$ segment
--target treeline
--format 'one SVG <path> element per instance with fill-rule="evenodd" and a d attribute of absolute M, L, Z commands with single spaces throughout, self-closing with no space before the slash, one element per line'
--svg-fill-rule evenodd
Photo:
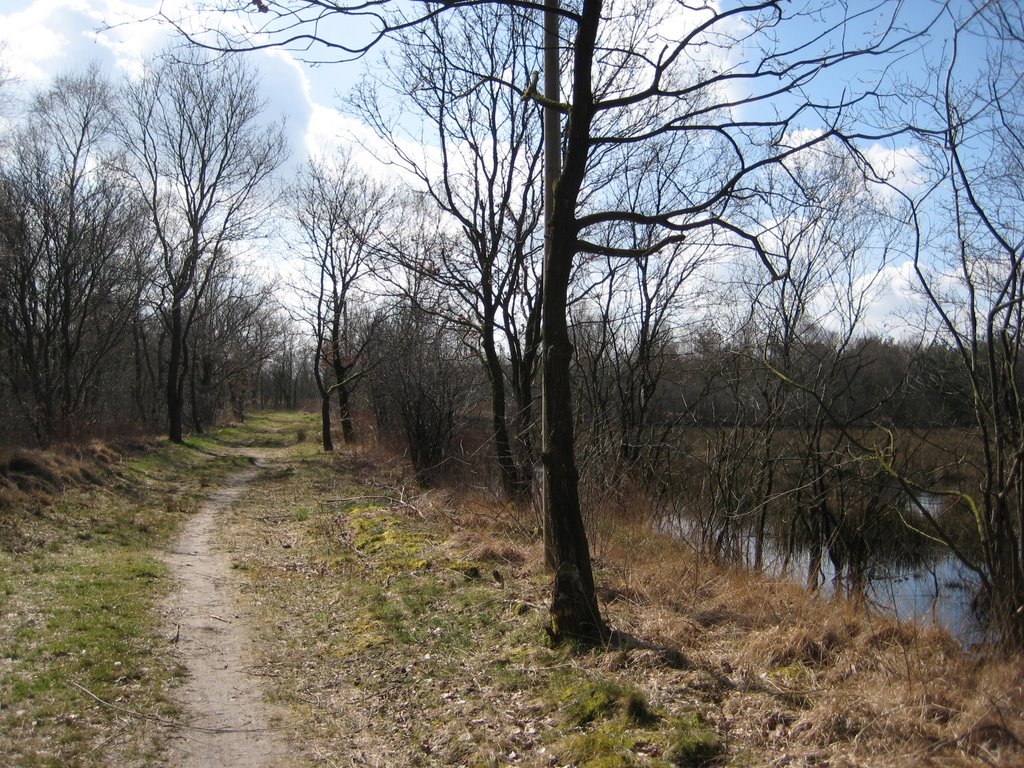
<path fill-rule="evenodd" d="M 871 119 L 887 126 L 871 142 L 838 126 L 861 102 L 839 100 L 825 129 L 809 129 L 796 118 L 822 114 L 802 86 L 834 62 L 829 50 L 794 62 L 779 86 L 774 53 L 738 79 L 755 88 L 742 107 L 763 109 L 785 91 L 803 106 L 766 122 L 740 120 L 715 68 L 694 66 L 687 46 L 732 52 L 731 16 L 709 7 L 703 43 L 687 37 L 663 63 L 684 86 L 671 95 L 646 82 L 652 60 L 624 16 L 572 60 L 602 86 L 581 85 L 564 111 L 587 120 L 564 132 L 563 167 L 544 211 L 542 99 L 535 98 L 541 30 L 536 16 L 500 2 L 451 7 L 391 30 L 390 66 L 369 72 L 346 106 L 378 135 L 392 175 L 368 171 L 368 158 L 345 152 L 310 158 L 285 186 L 274 179 L 288 152 L 281 124 L 267 117 L 256 76 L 237 55 L 211 59 L 195 52 L 154 59 L 138 78 L 111 85 L 93 71 L 61 77 L 34 98 L 3 138 L 0 168 L 0 404 L 8 440 L 60 441 L 109 429 L 161 427 L 173 441 L 256 404 L 320 407 L 323 449 L 373 434 L 406 452 L 422 484 L 466 472 L 520 509 L 543 496 L 549 560 L 570 636 L 607 637 L 594 592 L 587 533 L 615 515 L 638 509 L 652 522 L 672 521 L 711 554 L 763 567 L 770 550 L 803 563 L 813 584 L 830 572 L 840 586 L 857 587 L 872 564 L 937 545 L 975 573 L 992 620 L 1007 641 L 1024 643 L 1024 405 L 1019 355 L 1024 325 L 1021 196 L 1020 18 L 986 6 L 952 23 L 949 40 L 981 35 L 1002 63 L 985 76 L 951 60 L 933 73 L 947 90 L 927 94 L 895 81 L 892 104 L 914 105 L 912 123 L 880 109 Z M 246 265 L 271 229 L 299 267 L 295 284 L 277 294 Z M 892 335 L 880 335 L 876 301 L 898 271 L 906 300 Z M 848 56 L 891 52 L 883 34 Z M 766 21 L 751 7 L 747 35 L 759 40 Z M 584 8 L 591 31 L 605 23 L 598 4 Z M 914 179 L 891 170 L 909 155 Z"/>
<path fill-rule="evenodd" d="M 287 152 L 279 127 L 265 120 L 256 77 L 239 62 L 210 62 L 197 55 L 187 59 L 154 59 L 141 77 L 115 85 L 94 69 L 60 76 L 26 103 L 0 139 L 0 419 L 4 424 L 3 442 L 50 444 L 113 431 L 167 430 L 178 440 L 183 430 L 200 432 L 226 412 L 240 416 L 258 394 L 273 404 L 297 405 L 308 362 L 265 276 L 258 275 L 245 257 L 274 198 L 268 182 Z"/>
<path fill-rule="evenodd" d="M 416 187 L 410 196 L 367 178 L 349 156 L 314 159 L 292 192 L 293 217 L 304 234 L 308 271 L 303 306 L 316 346 L 326 449 L 333 411 L 350 437 L 352 397 L 369 397 L 378 430 L 403 445 L 423 482 L 466 461 L 457 446 L 480 458 L 479 442 L 454 440 L 453 425 L 470 423 L 487 438 L 486 482 L 519 503 L 542 494 L 556 540 L 552 569 L 569 563 L 581 579 L 570 599 L 581 625 L 601 628 L 592 602 L 586 537 L 574 514 L 580 508 L 592 534 L 608 516 L 639 509 L 651 521 L 675 520 L 698 545 L 717 556 L 763 567 L 770 552 L 805 568 L 812 584 L 830 574 L 840 587 L 856 588 L 875 563 L 918 560 L 932 546 L 955 557 L 979 580 L 982 604 L 1003 638 L 1018 644 L 1022 635 L 1024 483 L 1020 348 L 1021 320 L 1019 85 L 1002 65 L 983 83 L 951 61 L 940 78 L 958 86 L 938 95 L 896 86 L 920 112 L 888 133 L 913 142 L 912 152 L 862 145 L 838 131 L 802 131 L 781 116 L 757 142 L 721 101 L 716 78 L 686 70 L 701 98 L 655 98 L 636 71 L 601 63 L 609 85 L 591 133 L 567 134 L 586 148 L 576 159 L 572 210 L 553 213 L 551 249 L 563 249 L 542 276 L 542 105 L 514 87 L 539 69 L 536 19 L 489 3 L 396 29 L 388 68 L 368 76 L 349 102 Z M 950 38 L 980 34 L 1008 61 L 1019 61 L 1018 18 L 985 11 L 954 22 Z M 891 336 L 879 334 L 878 299 L 898 274 L 903 302 Z M 622 91 L 651 106 L 648 123 L 610 94 Z M 913 180 L 891 170 L 906 158 L 913 158 Z M 608 61 L 636 54 L 630 39 Z M 436 152 L 411 151 L 425 140 Z"/>
<path fill-rule="evenodd" d="M 755 425 L 771 418 L 784 427 L 798 426 L 812 409 L 826 408 L 831 422 L 861 428 L 884 427 L 921 429 L 947 427 L 968 427 L 972 424 L 971 383 L 960 366 L 956 350 L 943 341 L 933 340 L 926 343 L 865 333 L 843 348 L 830 334 L 819 329 L 806 332 L 810 341 L 793 360 L 761 356 L 765 345 L 727 339 L 713 331 L 695 332 L 692 340 L 673 345 L 663 363 L 664 371 L 647 417 L 646 431 L 681 420 L 703 426 Z M 804 372 L 833 366 L 836 372 L 815 396 L 792 397 L 781 403 L 774 397 L 781 371 Z M 631 406 L 625 398 L 612 398 L 611 407 L 599 396 L 591 403 L 592 377 L 579 386 L 586 395 L 586 412 L 607 420 L 614 410 L 613 423 L 629 424 Z M 608 391 L 623 392 L 621 383 L 613 380 L 606 384 Z M 597 369 L 615 370 L 610 361 L 594 361 Z"/>

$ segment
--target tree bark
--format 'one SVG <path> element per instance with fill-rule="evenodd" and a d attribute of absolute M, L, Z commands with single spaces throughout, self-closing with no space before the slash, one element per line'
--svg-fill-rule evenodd
<path fill-rule="evenodd" d="M 568 330 L 567 301 L 573 263 L 577 249 L 576 208 L 587 165 L 595 100 L 591 88 L 592 62 L 601 10 L 601 0 L 585 0 L 577 29 L 574 53 L 572 108 L 568 121 L 564 164 L 551 193 L 551 215 L 548 224 L 543 283 L 543 371 L 542 380 L 544 496 L 546 523 L 546 558 L 552 558 L 556 576 L 552 596 L 550 634 L 555 641 L 574 640 L 599 643 L 607 639 L 609 633 L 598 608 L 588 542 L 580 506 L 578 469 L 576 465 L 570 367 L 573 351 Z"/>
<path fill-rule="evenodd" d="M 520 501 L 529 496 L 529 482 L 520 468 L 513 453 L 510 439 L 506 407 L 506 395 L 504 381 L 504 374 L 493 339 L 493 324 L 484 329 L 483 344 L 486 369 L 490 385 L 492 428 L 497 463 L 499 467 L 502 489 L 507 498 Z"/>
<path fill-rule="evenodd" d="M 183 439 L 182 431 L 183 411 L 183 401 L 179 385 L 180 372 L 182 365 L 183 343 L 183 329 L 181 299 L 175 298 L 171 307 L 170 350 L 168 365 L 166 395 L 168 411 L 168 435 L 171 442 L 181 443 Z"/>
<path fill-rule="evenodd" d="M 334 449 L 331 431 L 330 398 L 328 394 L 321 397 L 322 446 L 325 452 L 330 452 Z"/>
<path fill-rule="evenodd" d="M 349 389 L 347 384 L 341 383 L 344 379 L 339 379 L 338 392 L 339 414 L 339 419 L 342 429 L 343 440 L 346 445 L 351 445 L 355 439 L 355 434 L 351 416 L 350 399 Z M 341 376 L 347 376 L 347 368 Z"/>

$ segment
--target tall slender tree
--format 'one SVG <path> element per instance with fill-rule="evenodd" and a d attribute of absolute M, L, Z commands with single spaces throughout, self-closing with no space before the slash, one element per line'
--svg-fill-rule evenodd
<path fill-rule="evenodd" d="M 286 156 L 287 149 L 281 124 L 267 120 L 256 74 L 239 58 L 216 59 L 192 48 L 185 56 L 166 54 L 151 61 L 141 78 L 127 82 L 122 90 L 119 133 L 126 157 L 125 170 L 144 200 L 160 254 L 159 308 L 170 339 L 165 385 L 169 439 L 181 442 L 190 357 L 189 335 L 198 307 L 219 263 L 233 246 L 255 234 L 270 208 L 269 186 L 272 175 Z"/>
<path fill-rule="evenodd" d="M 537 29 L 521 11 L 511 7 L 480 6 L 457 16 L 438 17 L 402 33 L 398 52 L 389 59 L 391 74 L 366 80 L 350 100 L 353 109 L 383 137 L 396 161 L 409 172 L 431 201 L 446 213 L 461 237 L 427 266 L 405 259 L 407 268 L 418 269 L 451 300 L 434 305 L 447 322 L 465 328 L 467 341 L 481 361 L 490 387 L 491 434 L 503 492 L 510 498 L 526 499 L 531 491 L 533 405 L 540 340 L 540 214 L 541 129 L 539 108 L 503 84 L 502 78 L 525 83 L 536 68 L 534 35 Z M 417 153 L 414 138 L 424 131 L 438 153 Z"/>
<path fill-rule="evenodd" d="M 302 257 L 309 269 L 299 290 L 303 300 L 302 319 L 309 325 L 314 337 L 314 374 L 321 397 L 322 442 L 325 451 L 332 451 L 331 400 L 336 396 L 344 441 L 348 444 L 355 439 L 350 402 L 353 389 L 365 371 L 362 358 L 370 336 L 359 328 L 357 309 L 360 285 L 376 271 L 381 249 L 396 205 L 396 196 L 387 185 L 368 176 L 354 161 L 349 152 L 333 160 L 311 160 L 291 189 L 292 213 L 303 239 Z M 330 369 L 333 381 L 324 378 L 324 369 Z"/>

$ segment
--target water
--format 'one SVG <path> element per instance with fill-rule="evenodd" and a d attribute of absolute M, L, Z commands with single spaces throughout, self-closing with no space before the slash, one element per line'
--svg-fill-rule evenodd
<path fill-rule="evenodd" d="M 935 552 L 914 564 L 877 562 L 867 571 L 863 594 L 871 606 L 902 621 L 911 621 L 945 630 L 966 648 L 990 639 L 972 609 L 972 602 L 978 590 L 978 578 L 951 555 Z M 762 569 L 768 575 L 806 585 L 811 562 L 810 552 L 795 552 L 788 556 L 777 542 L 768 538 L 763 542 Z M 702 538 L 699 526 L 694 520 L 672 518 L 663 521 L 662 530 L 696 545 Z M 742 534 L 734 549 L 734 558 L 748 568 L 754 568 L 756 541 L 752 535 Z M 825 594 L 831 594 L 835 584 L 835 570 L 827 556 L 823 556 L 818 577 L 820 588 Z M 940 512 L 942 498 L 936 495 L 923 495 L 916 501 L 931 513 Z M 921 515 L 912 501 L 906 511 L 912 515 Z"/>
<path fill-rule="evenodd" d="M 977 577 L 950 555 L 918 569 L 906 569 L 878 567 L 870 574 L 866 589 L 868 598 L 875 605 L 902 620 L 914 620 L 944 629 L 966 647 L 986 641 L 986 632 L 973 613 L 972 601 L 978 589 Z"/>

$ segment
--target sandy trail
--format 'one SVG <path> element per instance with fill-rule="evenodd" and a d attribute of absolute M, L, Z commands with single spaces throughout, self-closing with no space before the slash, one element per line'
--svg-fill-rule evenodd
<path fill-rule="evenodd" d="M 185 711 L 183 721 L 193 727 L 180 729 L 170 740 L 170 765 L 185 768 L 253 768 L 279 766 L 287 762 L 288 750 L 282 732 L 273 729 L 268 707 L 263 703 L 258 679 L 248 672 L 252 662 L 252 648 L 246 624 L 246 611 L 240 602 L 237 582 L 231 568 L 230 557 L 216 545 L 217 518 L 227 511 L 258 471 L 255 467 L 230 478 L 223 488 L 216 491 L 190 520 L 166 559 L 179 585 L 165 605 L 170 637 L 177 637 L 173 653 L 187 670 L 187 678 L 175 694 Z"/>

